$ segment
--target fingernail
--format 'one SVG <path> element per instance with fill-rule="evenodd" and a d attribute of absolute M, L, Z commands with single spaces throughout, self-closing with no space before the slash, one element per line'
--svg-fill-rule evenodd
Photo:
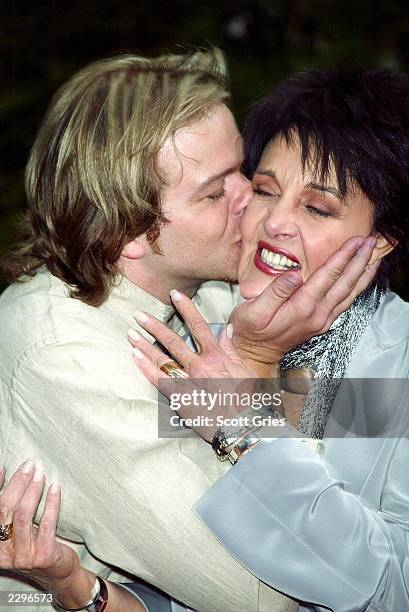
<path fill-rule="evenodd" d="M 367 245 L 368 249 L 373 249 L 376 245 L 378 240 L 377 237 L 373 236 L 369 236 L 371 237 L 367 238 Z"/>
<path fill-rule="evenodd" d="M 34 473 L 33 479 L 32 481 L 37 483 L 42 481 L 44 476 L 44 473 L 42 469 L 37 467 Z"/>
<path fill-rule="evenodd" d="M 27 474 L 31 472 L 34 466 L 34 465 L 33 461 L 27 460 L 20 466 L 20 471 L 25 474 Z"/>
<path fill-rule="evenodd" d="M 371 236 L 371 237 L 366 238 L 360 247 L 357 252 L 357 254 L 366 253 L 369 251 L 372 251 L 377 242 L 377 240 L 375 237 Z"/>
<path fill-rule="evenodd" d="M 132 349 L 132 353 L 135 357 L 136 359 L 141 360 L 144 356 L 144 355 L 138 348 L 134 347 Z"/>
<path fill-rule="evenodd" d="M 4 466 L 0 466 L 0 479 L 4 476 L 5 470 Z"/>
<path fill-rule="evenodd" d="M 229 339 L 232 339 L 233 337 L 233 326 L 232 324 L 228 324 L 226 330 L 226 334 Z"/>
<path fill-rule="evenodd" d="M 138 342 L 141 338 L 141 334 L 140 334 L 135 330 L 132 327 L 128 332 L 128 337 L 132 339 L 133 341 Z"/>
<path fill-rule="evenodd" d="M 365 269 L 366 269 L 366 271 L 372 270 L 374 268 L 379 266 L 381 262 L 381 260 L 378 260 L 378 261 L 368 264 Z"/>
<path fill-rule="evenodd" d="M 182 299 L 182 295 L 181 294 L 178 290 L 174 289 L 173 288 L 170 292 L 170 295 L 172 299 L 172 301 L 179 301 Z"/>
<path fill-rule="evenodd" d="M 58 493 L 60 490 L 61 489 L 60 484 L 58 481 L 53 481 L 50 486 L 50 492 L 56 494 L 54 493 Z"/>
<path fill-rule="evenodd" d="M 285 277 L 284 281 L 287 285 L 291 287 L 295 287 L 301 284 L 301 279 L 298 277 L 291 275 L 289 275 Z"/>
<path fill-rule="evenodd" d="M 136 311 L 133 316 L 135 316 L 134 317 L 138 323 L 147 323 L 149 319 L 149 318 L 145 313 L 140 311 Z"/>

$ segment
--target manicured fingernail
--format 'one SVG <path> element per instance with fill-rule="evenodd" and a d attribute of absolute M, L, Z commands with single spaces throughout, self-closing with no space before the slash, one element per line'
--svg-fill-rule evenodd
<path fill-rule="evenodd" d="M 233 337 L 233 326 L 232 324 L 228 324 L 226 330 L 226 334 L 229 339 L 232 339 Z"/>
<path fill-rule="evenodd" d="M 368 264 L 365 269 L 367 270 L 365 271 L 369 271 L 373 269 L 378 267 L 380 265 L 381 261 L 382 260 L 378 260 L 378 261 Z"/>
<path fill-rule="evenodd" d="M 128 337 L 132 340 L 136 342 L 137 342 L 141 339 L 141 335 L 135 330 L 132 327 L 128 332 Z"/>
<path fill-rule="evenodd" d="M 138 348 L 134 347 L 132 349 L 132 353 L 135 357 L 136 359 L 141 360 L 144 356 L 144 355 Z"/>
<path fill-rule="evenodd" d="M 25 474 L 27 474 L 31 472 L 34 466 L 34 465 L 33 461 L 27 460 L 20 466 L 20 471 Z"/>
<path fill-rule="evenodd" d="M 172 299 L 172 301 L 179 301 L 182 299 L 182 295 L 181 294 L 178 290 L 174 289 L 173 288 L 170 292 L 170 295 Z"/>
<path fill-rule="evenodd" d="M 44 476 L 44 473 L 42 469 L 37 467 L 34 473 L 33 479 L 32 481 L 37 483 L 42 481 Z"/>
<path fill-rule="evenodd" d="M 377 241 L 377 237 L 373 236 L 370 236 L 370 237 L 366 239 L 366 245 L 368 249 L 372 249 L 376 246 L 378 239 Z"/>
<path fill-rule="evenodd" d="M 51 484 L 49 489 L 51 493 L 58 493 L 60 490 L 61 489 L 60 484 L 58 481 L 53 481 Z"/>
<path fill-rule="evenodd" d="M 0 466 L 0 479 L 4 476 L 5 470 L 4 466 Z"/>
<path fill-rule="evenodd" d="M 289 276 L 285 276 L 284 281 L 289 287 L 295 287 L 301 284 L 301 279 L 298 277 L 291 275 L 287 275 Z"/>
<path fill-rule="evenodd" d="M 361 254 L 365 253 L 365 255 L 368 251 L 372 251 L 377 242 L 377 238 L 372 236 L 366 238 L 363 243 L 361 247 L 358 249 L 357 254 Z"/>
<path fill-rule="evenodd" d="M 138 323 L 147 323 L 149 319 L 149 318 L 145 313 L 140 311 L 137 311 L 134 313 L 134 317 Z"/>

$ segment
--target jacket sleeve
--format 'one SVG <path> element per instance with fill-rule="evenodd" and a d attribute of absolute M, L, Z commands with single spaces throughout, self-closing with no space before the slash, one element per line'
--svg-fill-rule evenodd
<path fill-rule="evenodd" d="M 406 499 L 406 521 L 398 518 L 397 511 L 373 511 L 364 506 L 358 497 L 345 491 L 343 482 L 331 477 L 331 466 L 315 455 L 310 448 L 296 440 L 281 439 L 270 443 L 262 442 L 206 493 L 195 506 L 195 511 L 225 547 L 246 567 L 262 580 L 274 587 L 300 600 L 328 607 L 338 612 L 351 612 L 362 610 L 402 611 L 409 609 L 409 569 L 408 552 L 409 500 Z M 401 459 L 408 454 L 408 441 L 403 439 L 398 443 L 394 476 L 404 480 L 408 468 Z"/>

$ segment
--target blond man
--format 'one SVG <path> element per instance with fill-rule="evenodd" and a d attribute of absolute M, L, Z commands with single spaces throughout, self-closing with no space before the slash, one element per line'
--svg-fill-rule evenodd
<path fill-rule="evenodd" d="M 135 370 L 126 337 L 136 311 L 145 310 L 178 328 L 168 293 L 174 286 L 193 297 L 203 280 L 235 280 L 240 244 L 239 218 L 251 195 L 250 183 L 240 174 L 241 154 L 240 136 L 226 103 L 225 66 L 219 51 L 146 59 L 129 55 L 100 61 L 81 70 L 55 95 L 33 148 L 27 168 L 26 183 L 29 206 L 23 242 L 16 248 L 5 266 L 12 284 L 0 298 L 1 459 L 10 474 L 25 455 L 40 461 L 49 478 L 62 482 L 64 494 L 59 533 L 75 545 L 84 564 L 103 576 L 125 581 L 124 573 L 138 576 L 195 609 L 203 611 L 290 610 L 294 603 L 260 583 L 222 549 L 192 513 L 191 505 L 226 469 L 214 463 L 211 448 L 195 439 L 158 439 L 156 390 Z M 216 282 L 203 285 L 195 300 L 210 323 L 225 320 L 235 300 L 228 284 Z M 1 578 L 1 590 L 21 588 L 21 583 Z"/>

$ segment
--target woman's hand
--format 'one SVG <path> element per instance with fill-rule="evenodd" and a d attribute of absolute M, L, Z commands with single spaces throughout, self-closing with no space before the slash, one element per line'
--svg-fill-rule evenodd
<path fill-rule="evenodd" d="M 44 473 L 31 462 L 26 460 L 12 476 L 8 484 L 3 489 L 0 496 L 0 525 L 12 525 L 11 538 L 0 541 L 0 569 L 12 570 L 28 577 L 50 592 L 56 595 L 59 603 L 67 608 L 81 608 L 90 601 L 96 579 L 96 575 L 80 565 L 79 557 L 74 550 L 56 539 L 56 531 L 59 515 L 61 499 L 61 490 L 58 483 L 52 483 L 48 490 L 45 504 L 38 528 L 32 523 L 42 496 L 45 482 Z M 120 586 L 108 582 L 108 604 L 105 612 L 143 612 L 144 608 L 134 596 Z M 4 483 L 5 475 L 4 468 L 0 468 L 0 491 Z"/>
<path fill-rule="evenodd" d="M 181 337 L 155 318 L 145 313 L 137 313 L 135 317 L 138 323 L 164 346 L 181 365 L 189 377 L 188 379 L 172 379 L 159 368 L 164 364 L 170 361 L 170 357 L 133 329 L 129 331 L 128 338 L 133 347 L 134 360 L 149 381 L 159 389 L 169 399 L 171 395 L 185 393 L 193 396 L 194 392 L 205 393 L 207 398 L 218 393 L 222 387 L 225 393 L 249 393 L 252 389 L 255 375 L 239 357 L 228 335 L 228 330 L 223 329 L 218 340 L 213 334 L 208 325 L 190 299 L 177 291 L 173 290 L 171 296 L 175 306 L 187 324 L 198 347 L 198 354 L 191 350 Z M 220 424 L 216 417 L 231 418 L 244 410 L 239 402 L 222 405 L 216 403 L 210 408 L 203 399 L 201 402 L 178 406 L 178 413 L 183 419 L 208 418 L 192 428 L 209 443 Z M 165 386 L 159 382 L 165 379 L 170 383 Z"/>
<path fill-rule="evenodd" d="M 351 238 L 303 283 L 300 272 L 287 272 L 272 281 L 258 297 L 240 304 L 234 309 L 229 320 L 233 324 L 234 332 L 233 342 L 237 352 L 247 365 L 260 376 L 267 376 L 272 363 L 281 361 L 283 355 L 295 346 L 314 336 L 326 332 L 337 317 L 349 307 L 360 293 L 365 290 L 374 279 L 378 265 L 368 266 L 377 239 L 370 235 L 366 239 L 358 237 Z"/>
<path fill-rule="evenodd" d="M 172 290 L 170 294 L 174 305 L 186 323 L 198 348 L 198 353 L 194 352 L 179 335 L 154 317 L 144 312 L 135 313 L 135 318 L 139 325 L 157 339 L 183 367 L 189 377 L 197 379 L 206 378 L 254 378 L 254 373 L 246 365 L 237 353 L 228 335 L 229 330 L 223 329 L 218 339 L 214 336 L 207 323 L 190 299 L 178 291 Z M 134 330 L 130 330 L 128 336 L 130 342 L 135 348 L 133 353 L 137 364 L 151 383 L 158 387 L 159 379 L 166 375 L 159 368 L 169 360 L 169 356 L 153 345 L 140 334 Z"/>
<path fill-rule="evenodd" d="M 351 238 L 320 268 L 303 284 L 300 273 L 292 272 L 279 276 L 255 299 L 243 303 L 236 307 L 230 318 L 234 332 L 233 342 L 224 330 L 217 342 L 204 319 L 189 298 L 176 291 L 171 292 L 172 301 L 188 326 L 199 349 L 195 354 L 178 335 L 153 317 L 141 312 L 136 318 L 138 323 L 161 343 L 182 365 L 191 378 L 231 378 L 270 377 L 277 373 L 277 367 L 284 353 L 313 336 L 324 333 L 341 312 L 347 309 L 361 292 L 371 283 L 376 273 L 377 266 L 367 267 L 377 239 Z M 170 358 L 132 329 L 129 336 L 130 343 L 138 349 L 134 354 L 137 364 L 151 383 L 158 387 L 158 380 L 165 375 L 159 367 Z"/>
<path fill-rule="evenodd" d="M 8 484 L 3 489 L 0 496 L 0 524 L 13 524 L 13 531 L 12 538 L 0 542 L 0 568 L 14 570 L 29 576 L 46 588 L 53 584 L 52 591 L 58 585 L 62 585 L 77 575 L 80 565 L 79 559 L 74 550 L 58 541 L 56 537 L 56 530 L 60 508 L 61 492 L 59 483 L 52 483 L 48 490 L 43 513 L 38 528 L 33 525 L 33 520 L 44 489 L 45 481 L 44 473 L 40 469 L 36 469 L 32 462 L 26 461 L 12 476 Z M 5 476 L 4 468 L 0 470 L 0 490 L 4 482 Z"/>

